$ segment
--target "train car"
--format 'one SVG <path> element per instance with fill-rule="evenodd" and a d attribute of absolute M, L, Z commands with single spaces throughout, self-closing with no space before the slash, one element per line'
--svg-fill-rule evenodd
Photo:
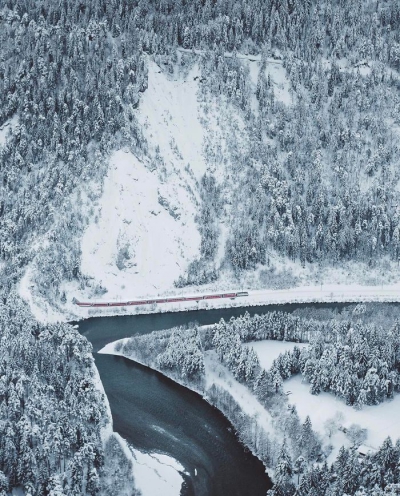
<path fill-rule="evenodd" d="M 250 296 L 249 295 L 249 293 L 245 291 L 241 292 L 237 292 L 236 295 L 238 297 Z"/>
<path fill-rule="evenodd" d="M 216 294 L 218 295 L 206 295 L 202 298 L 207 299 L 217 299 L 222 297 L 222 295 L 220 294 Z"/>
<path fill-rule="evenodd" d="M 91 305 L 93 304 L 89 303 L 80 302 L 76 300 L 75 302 L 76 304 L 77 305 L 81 307 L 88 307 L 93 306 Z"/>

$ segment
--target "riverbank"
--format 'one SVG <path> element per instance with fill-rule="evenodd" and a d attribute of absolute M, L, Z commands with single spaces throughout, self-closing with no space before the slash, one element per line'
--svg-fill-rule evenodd
<path fill-rule="evenodd" d="M 119 456 L 123 458 L 122 464 L 129 466 L 130 478 L 134 480 L 134 487 L 140 491 L 140 496 L 154 496 L 159 490 L 163 495 L 175 496 L 179 496 L 183 480 L 179 472 L 183 472 L 184 468 L 173 458 L 161 453 L 145 453 L 130 446 L 127 441 L 116 432 L 113 431 L 113 421 L 109 401 L 106 394 L 97 368 L 93 365 L 93 382 L 95 387 L 103 396 L 106 412 L 103 425 L 100 432 L 104 450 L 107 452 L 107 444 L 113 441 L 115 441 L 119 447 Z M 132 494 L 133 488 L 127 485 L 126 490 L 126 496 Z M 122 463 L 120 459 L 118 463 Z"/>
<path fill-rule="evenodd" d="M 234 496 L 264 496 L 272 484 L 261 461 L 255 457 L 239 442 L 231 424 L 222 413 L 196 393 L 161 374 L 132 360 L 123 357 L 96 353 L 96 363 L 109 400 L 114 421 L 114 429 L 136 449 L 151 454 L 163 453 L 178 461 L 185 468 L 181 475 L 184 480 L 181 496 L 224 496 L 228 494 Z"/>

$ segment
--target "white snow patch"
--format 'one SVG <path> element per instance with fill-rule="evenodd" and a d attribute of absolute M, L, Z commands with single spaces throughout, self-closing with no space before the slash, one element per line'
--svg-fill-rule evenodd
<path fill-rule="evenodd" d="M 248 62 L 249 73 L 252 84 L 255 86 L 257 85 L 258 78 L 260 66 L 260 62 L 256 61 L 253 60 Z"/>
<path fill-rule="evenodd" d="M 130 338 L 125 338 L 120 340 L 109 343 L 108 343 L 101 349 L 96 353 L 102 354 L 106 354 L 122 356 L 122 354 L 116 351 L 115 348 L 117 343 L 122 345 L 123 347 L 129 339 Z"/>
<path fill-rule="evenodd" d="M 285 341 L 271 340 L 264 340 L 260 341 L 255 341 L 246 343 L 243 345 L 254 349 L 259 359 L 260 364 L 264 369 L 268 370 L 272 365 L 274 360 L 281 354 L 287 351 L 292 351 L 296 345 L 296 347 L 301 348 L 308 345 L 305 343 L 298 343 Z"/>
<path fill-rule="evenodd" d="M 270 75 L 271 82 L 273 83 L 274 93 L 276 99 L 287 105 L 292 105 L 292 98 L 290 92 L 290 83 L 287 77 L 286 71 L 282 64 L 274 63 L 267 63 L 266 70 L 266 76 Z"/>
<path fill-rule="evenodd" d="M 143 496 L 153 496 L 157 495 L 174 496 L 179 496 L 183 480 L 179 472 L 185 471 L 182 465 L 173 458 L 164 454 L 156 453 L 144 453 L 131 448 L 131 450 L 135 459 L 134 464 L 134 469 L 135 485 L 141 492 Z"/>
<path fill-rule="evenodd" d="M 5 145 L 7 138 L 10 133 L 18 124 L 18 117 L 19 116 L 15 115 L 13 117 L 7 120 L 4 124 L 0 126 L 0 145 Z"/>

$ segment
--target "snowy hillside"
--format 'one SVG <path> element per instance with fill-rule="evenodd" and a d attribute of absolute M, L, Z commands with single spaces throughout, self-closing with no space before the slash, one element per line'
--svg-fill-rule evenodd
<path fill-rule="evenodd" d="M 0 127 L 0 147 L 5 144 L 8 136 L 11 132 L 11 131 L 15 129 L 18 124 L 18 120 L 17 116 L 13 116 L 13 118 L 9 119 L 3 124 Z"/>
<path fill-rule="evenodd" d="M 195 207 L 193 199 L 180 178 L 178 172 L 174 175 L 176 180 L 162 183 L 156 171 L 152 172 L 131 154 L 120 151 L 114 154 L 111 160 L 110 169 L 106 178 L 98 216 L 88 227 L 82 239 L 82 272 L 93 278 L 108 290 L 107 298 L 117 299 L 123 295 L 151 294 L 172 287 L 174 281 L 185 269 L 189 261 L 197 255 L 200 239 L 194 223 Z"/>
<path fill-rule="evenodd" d="M 186 271 L 189 262 L 199 255 L 200 237 L 194 218 L 198 212 L 199 198 L 197 190 L 197 181 L 207 170 L 202 151 L 204 133 L 197 99 L 199 72 L 197 65 L 185 76 L 169 77 L 153 62 L 149 60 L 148 87 L 142 96 L 137 113 L 138 121 L 142 124 L 144 135 L 149 145 L 150 158 L 145 164 L 128 152 L 119 151 L 112 156 L 99 207 L 99 213 L 86 230 L 82 240 L 82 261 L 81 270 L 107 290 L 107 299 L 161 293 L 174 287 L 174 281 Z"/>
<path fill-rule="evenodd" d="M 93 287 L 105 288 L 108 299 L 117 299 L 122 297 L 160 293 L 173 289 L 175 280 L 186 271 L 189 262 L 199 255 L 200 236 L 195 221 L 199 203 L 198 181 L 207 169 L 202 151 L 204 132 L 197 100 L 199 73 L 198 66 L 194 66 L 186 76 L 168 77 L 153 61 L 148 62 L 148 87 L 142 96 L 136 114 L 149 147 L 148 157 L 141 160 L 127 150 L 120 150 L 112 154 L 99 200 L 94 204 L 88 200 L 81 205 L 82 212 L 92 212 L 80 243 L 81 253 L 81 272 L 91 280 L 90 287 L 79 289 L 75 283 L 63 283 L 63 290 L 67 296 L 67 307 L 73 312 L 72 297 L 87 298 L 93 295 Z M 43 317 L 43 311 L 50 317 L 52 310 L 37 294 L 32 298 L 31 291 L 35 292 L 35 258 L 20 284 L 20 293 L 31 305 L 36 315 Z M 95 183 L 91 183 L 90 188 L 96 188 Z"/>
<path fill-rule="evenodd" d="M 188 164 L 198 180 L 205 173 L 207 168 L 202 151 L 204 135 L 204 130 L 201 120 L 201 110 L 198 101 L 198 92 L 200 73 L 197 63 L 186 75 L 181 74 L 175 77 L 166 75 L 157 64 L 149 59 L 148 64 L 148 87 L 141 97 L 138 113 L 138 119 L 144 127 L 146 138 L 151 145 L 152 151 L 155 155 L 159 155 L 164 162 L 167 171 L 179 170 L 183 175 L 183 168 Z"/>
<path fill-rule="evenodd" d="M 183 70 L 176 65 L 171 73 L 148 57 L 148 87 L 141 95 L 135 114 L 148 148 L 146 155 L 139 157 L 124 147 L 111 155 L 98 199 L 90 200 L 93 196 L 85 184 L 81 185 L 83 201 L 79 208 L 81 213 L 89 218 L 87 226 L 78 236 L 80 271 L 89 282 L 83 285 L 74 281 L 61 283 L 60 289 L 67 302 L 55 307 L 38 294 L 35 283 L 38 271 L 35 255 L 20 283 L 20 293 L 29 303 L 36 316 L 42 320 L 57 320 L 64 314 L 77 314 L 72 298 L 117 300 L 179 292 L 198 293 L 223 289 L 242 288 L 268 291 L 299 286 L 295 299 L 303 300 L 308 287 L 323 283 L 330 302 L 328 285 L 335 283 L 335 294 L 348 294 L 350 298 L 361 298 L 363 293 L 340 285 L 398 283 L 398 271 L 395 262 L 384 259 L 386 270 L 382 271 L 382 266 L 367 268 L 365 263 L 349 261 L 322 269 L 315 264 L 304 264 L 281 255 L 271 247 L 266 254 L 269 265 L 252 264 L 236 278 L 228 262 L 227 241 L 238 235 L 242 241 L 249 235 L 245 227 L 237 225 L 252 196 L 244 196 L 243 185 L 249 172 L 241 164 L 251 152 L 251 127 L 245 120 L 245 116 L 225 97 L 216 97 L 204 89 L 204 78 L 197 59 L 193 59 Z M 220 274 L 218 280 L 204 285 L 176 289 L 174 283 L 187 273 L 190 263 L 201 258 L 201 236 L 197 216 L 201 215 L 202 203 L 209 201 L 201 195 L 200 181 L 205 172 L 214 177 L 220 190 L 220 200 L 224 206 L 217 213 L 212 211 L 217 248 L 212 260 Z M 268 59 L 264 61 L 264 73 L 260 73 L 261 57 L 242 57 L 243 70 L 248 72 L 248 85 L 253 110 L 257 113 L 259 104 L 256 95 L 261 80 L 270 83 L 275 98 L 283 108 L 290 108 L 293 102 L 288 75 L 280 60 Z M 49 245 L 49 237 L 45 236 L 42 243 L 38 237 L 31 250 Z M 275 295 L 268 294 L 259 298 L 257 302 L 275 301 Z M 312 299 L 323 300 L 322 289 L 312 291 Z M 254 176 L 260 175 L 260 164 L 254 160 Z M 88 186 L 95 192 L 100 188 L 94 180 Z M 289 294 L 278 299 L 285 301 L 294 300 Z M 273 144 L 273 140 L 265 136 L 266 142 Z"/>

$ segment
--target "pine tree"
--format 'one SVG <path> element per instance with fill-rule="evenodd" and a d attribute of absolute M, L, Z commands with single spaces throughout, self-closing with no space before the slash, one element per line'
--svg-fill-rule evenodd
<path fill-rule="evenodd" d="M 275 483 L 273 489 L 269 492 L 270 496 L 292 496 L 295 492 L 295 486 L 292 481 L 293 471 L 292 462 L 286 446 L 286 441 L 284 441 L 280 451 L 275 469 Z"/>
<path fill-rule="evenodd" d="M 320 444 L 316 437 L 312 427 L 311 418 L 307 416 L 305 421 L 302 426 L 299 438 L 299 444 L 307 461 L 310 461 L 316 458 L 319 453 L 320 449 Z"/>
<path fill-rule="evenodd" d="M 254 385 L 254 391 L 260 402 L 265 404 L 268 400 L 270 398 L 275 394 L 275 387 L 272 380 L 271 375 L 265 369 L 261 369 L 259 373 L 256 378 Z"/>
<path fill-rule="evenodd" d="M 298 476 L 297 480 L 297 484 L 299 484 L 300 480 L 300 476 L 305 472 L 307 465 L 307 464 L 303 456 L 299 456 L 295 461 L 294 463 L 293 472 Z"/>

